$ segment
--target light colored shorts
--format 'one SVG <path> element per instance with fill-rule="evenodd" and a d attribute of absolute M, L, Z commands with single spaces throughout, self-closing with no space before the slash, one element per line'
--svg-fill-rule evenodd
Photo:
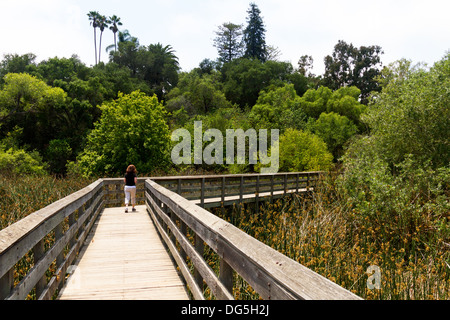
<path fill-rule="evenodd" d="M 125 204 L 127 205 L 131 202 L 132 205 L 135 205 L 136 201 L 136 186 L 126 186 L 124 187 L 125 197 Z"/>

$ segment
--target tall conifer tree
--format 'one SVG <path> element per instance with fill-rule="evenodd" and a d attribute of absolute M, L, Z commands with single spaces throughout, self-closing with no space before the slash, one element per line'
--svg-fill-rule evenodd
<path fill-rule="evenodd" d="M 248 25 L 244 31 L 245 57 L 250 58 L 254 58 L 258 59 L 264 63 L 267 59 L 267 49 L 265 39 L 265 32 L 266 30 L 261 16 L 261 12 L 255 3 L 251 3 L 248 12 L 247 10 L 248 15 L 247 20 Z"/>

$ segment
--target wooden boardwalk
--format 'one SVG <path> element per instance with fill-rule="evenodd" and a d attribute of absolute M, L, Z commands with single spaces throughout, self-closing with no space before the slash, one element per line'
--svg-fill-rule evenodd
<path fill-rule="evenodd" d="M 58 298 L 64 300 L 93 300 L 107 299 L 116 300 L 125 299 L 129 300 L 138 299 L 150 300 L 155 299 L 161 300 L 168 299 L 172 300 L 189 299 L 185 286 L 175 268 L 173 263 L 161 241 L 145 206 L 136 206 L 137 212 L 124 213 L 124 208 L 108 208 L 103 210 L 91 231 L 75 264 L 72 268 L 74 272 L 68 279 Z"/>
<path fill-rule="evenodd" d="M 299 188 L 298 190 L 294 189 L 289 189 L 285 191 L 284 190 L 280 191 L 267 192 L 263 192 L 258 194 L 260 201 L 266 201 L 268 200 L 263 198 L 278 198 L 282 197 L 287 194 L 291 194 L 299 192 L 301 193 L 305 192 L 309 190 L 315 190 L 312 188 Z M 255 202 L 256 194 L 242 194 L 242 200 L 240 195 L 224 196 L 223 201 L 223 205 L 229 205 L 248 202 Z M 222 197 L 212 197 L 210 198 L 205 198 L 203 206 L 206 208 L 211 207 L 219 207 L 222 203 Z M 194 199 L 190 202 L 201 205 L 202 199 Z"/>

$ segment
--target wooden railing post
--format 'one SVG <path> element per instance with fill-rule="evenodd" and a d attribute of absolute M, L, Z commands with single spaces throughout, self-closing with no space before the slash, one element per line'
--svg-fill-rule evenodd
<path fill-rule="evenodd" d="M 222 258 L 220 258 L 219 275 L 219 280 L 232 295 L 233 293 L 233 270 L 229 264 Z"/>
<path fill-rule="evenodd" d="M 180 219 L 181 228 L 181 232 L 186 238 L 187 236 L 187 227 L 185 223 Z M 186 262 L 187 258 L 187 255 L 185 250 L 181 246 L 181 255 L 182 259 Z"/>
<path fill-rule="evenodd" d="M 239 197 L 239 201 L 242 206 L 243 203 L 243 188 L 244 182 L 244 178 L 243 174 L 240 178 L 240 186 Z"/>
<path fill-rule="evenodd" d="M 33 250 L 34 264 L 36 265 L 40 259 L 44 257 L 45 250 L 44 245 L 44 239 L 42 239 L 34 246 Z M 36 284 L 36 296 L 38 299 L 44 290 L 47 283 L 47 281 L 45 273 L 41 277 Z"/>
<path fill-rule="evenodd" d="M 55 229 L 55 242 L 59 241 L 63 236 L 63 228 L 64 222 L 61 222 Z M 58 255 L 56 259 L 57 270 L 63 264 L 64 260 L 64 253 L 62 250 Z M 59 288 L 61 288 L 62 287 L 65 281 L 65 277 L 63 275 L 61 278 L 61 283 L 60 281 Z M 64 272 L 65 274 L 65 269 Z"/>
<path fill-rule="evenodd" d="M 273 201 L 274 185 L 274 175 L 271 175 L 271 195 L 270 199 L 271 203 Z"/>
<path fill-rule="evenodd" d="M 7 296 L 8 297 L 14 285 L 14 270 L 12 267 L 5 275 L 0 278 L 0 300 L 4 300 Z"/>
<path fill-rule="evenodd" d="M 287 174 L 285 174 L 284 177 L 284 195 L 286 195 L 287 191 Z"/>
<path fill-rule="evenodd" d="M 201 180 L 201 203 L 200 205 L 203 209 L 204 205 L 205 189 L 205 180 L 204 176 Z"/>
<path fill-rule="evenodd" d="M 306 189 L 309 193 L 310 183 L 310 174 L 308 171 L 307 176 L 307 180 Z"/>
<path fill-rule="evenodd" d="M 203 257 L 204 251 L 204 243 L 202 239 L 196 234 L 195 237 L 195 249 L 200 256 Z M 199 268 L 194 268 L 194 278 L 196 283 L 200 289 L 202 292 L 203 290 L 203 279 L 198 269 Z"/>
<path fill-rule="evenodd" d="M 73 226 L 75 223 L 76 222 L 75 218 L 75 214 L 74 212 L 69 215 L 69 228 Z M 73 247 L 76 242 L 76 232 L 70 240 L 69 243 L 69 247 Z"/>
<path fill-rule="evenodd" d="M 260 181 L 260 177 L 261 176 L 257 175 L 256 186 L 255 201 L 255 205 L 256 213 L 259 213 L 259 189 Z"/>
<path fill-rule="evenodd" d="M 221 205 L 222 215 L 225 215 L 225 191 L 226 179 L 224 175 L 222 178 L 221 195 Z"/>

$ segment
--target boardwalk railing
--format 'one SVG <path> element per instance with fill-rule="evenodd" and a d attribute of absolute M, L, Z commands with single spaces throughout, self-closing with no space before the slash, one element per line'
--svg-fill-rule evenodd
<path fill-rule="evenodd" d="M 239 229 L 202 208 L 191 201 L 149 179 L 145 181 L 145 190 L 147 205 L 150 214 L 176 262 L 192 294 L 195 299 L 203 299 L 203 280 L 217 299 L 233 299 L 233 272 L 237 272 L 242 278 L 248 282 L 263 299 L 360 299 L 359 297 L 248 235 Z M 217 275 L 203 258 L 206 243 L 219 257 L 220 261 L 219 274 Z M 192 244 L 187 236 L 188 230 L 195 235 L 195 240 Z M 281 183 L 282 194 L 286 193 L 288 189 L 286 183 Z M 191 261 L 194 267 L 193 274 L 188 266 L 187 257 Z M 201 177 L 201 187 L 206 184 L 207 177 Z M 242 176 L 238 178 L 241 191 L 242 189 Z M 289 181 L 283 173 L 281 181 Z M 243 199 L 243 191 L 238 194 Z M 176 186 L 179 192 L 180 181 Z M 293 181 L 296 185 L 297 178 Z"/>
<path fill-rule="evenodd" d="M 359 299 L 355 295 L 267 246 L 202 208 L 252 201 L 257 205 L 260 199 L 280 197 L 288 193 L 306 191 L 314 187 L 319 172 L 268 175 L 239 175 L 139 178 L 137 200 L 146 203 L 149 213 L 176 262 L 194 298 L 203 299 L 203 280 L 217 299 L 232 299 L 233 272 L 237 272 L 265 299 Z M 62 287 L 67 273 L 98 215 L 105 206 L 121 205 L 123 201 L 123 179 L 100 179 L 90 185 L 36 212 L 0 231 L 0 299 L 25 299 L 35 287 L 36 299 L 51 299 L 58 288 Z M 220 271 L 218 276 L 203 259 L 205 244 L 218 254 L 220 261 Z M 27 256 L 34 263 L 24 277 L 14 286 L 14 268 Z M 187 237 L 188 229 L 190 234 L 195 234 L 195 243 L 191 243 Z M 190 271 L 187 262 L 188 257 L 194 267 L 194 272 Z"/>
<path fill-rule="evenodd" d="M 257 205 L 260 199 L 269 197 L 272 199 L 283 197 L 288 193 L 299 192 L 304 192 L 313 189 L 320 176 L 320 172 L 302 172 L 300 173 L 256 174 L 214 175 L 151 177 L 150 179 L 170 190 L 180 195 L 186 199 L 191 200 L 202 207 L 206 208 L 231 205 L 235 203 L 255 202 Z M 104 183 L 109 186 L 108 190 L 108 194 L 113 195 L 107 199 L 107 204 L 115 205 L 123 203 L 123 179 L 119 178 L 104 179 Z M 138 201 L 144 201 L 144 181 L 148 178 L 138 178 Z"/>
<path fill-rule="evenodd" d="M 71 265 L 104 204 L 103 180 L 98 180 L 85 188 L 51 204 L 44 208 L 31 214 L 8 227 L 0 231 L 0 299 L 26 299 L 29 293 L 35 288 L 36 299 L 51 299 L 57 288 L 63 285 L 66 273 Z M 15 287 L 14 285 L 14 269 L 16 264 L 27 255 L 34 265 Z M 56 263 L 55 272 L 47 282 L 47 273 L 51 265 Z"/>

